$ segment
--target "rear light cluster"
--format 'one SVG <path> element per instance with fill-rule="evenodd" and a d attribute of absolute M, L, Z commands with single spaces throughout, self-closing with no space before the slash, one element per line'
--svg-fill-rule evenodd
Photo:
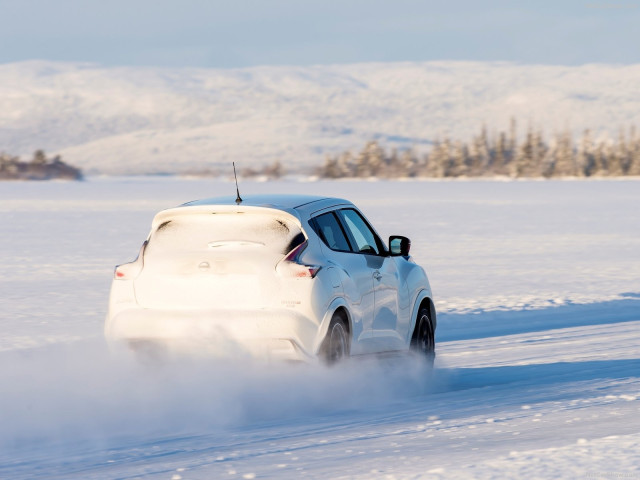
<path fill-rule="evenodd" d="M 147 241 L 145 241 L 142 245 L 137 258 L 132 262 L 116 266 L 114 272 L 114 279 L 121 280 L 129 280 L 134 278 L 141 272 L 143 265 L 143 256 Z"/>
<path fill-rule="evenodd" d="M 136 277 L 140 273 L 141 269 L 141 265 L 138 267 L 137 262 L 133 262 L 116 266 L 114 273 L 114 278 L 120 280 L 130 280 Z"/>
<path fill-rule="evenodd" d="M 279 262 L 276 268 L 277 272 L 285 276 L 300 278 L 314 278 L 321 268 L 321 266 L 305 264 L 299 259 L 309 243 L 306 240 L 290 252 Z"/>

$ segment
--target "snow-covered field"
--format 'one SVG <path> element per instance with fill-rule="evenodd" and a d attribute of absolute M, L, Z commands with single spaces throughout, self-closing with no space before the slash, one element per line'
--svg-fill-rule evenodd
<path fill-rule="evenodd" d="M 640 80 L 640 65 L 527 65 L 505 62 L 460 62 L 450 61 L 361 64 L 305 67 L 267 66 L 236 69 L 105 67 L 96 64 L 31 61 L 0 65 L 0 146 L 11 154 L 27 156 L 40 147 L 88 171 L 114 174 L 200 171 L 239 162 L 243 167 L 260 166 L 279 160 L 287 165 L 304 166 L 322 164 L 325 154 L 360 149 L 372 138 L 389 147 L 427 149 L 432 141 L 446 134 L 465 141 L 478 134 L 484 122 L 492 135 L 496 130 L 508 131 L 511 116 L 518 120 L 521 139 L 528 125 L 544 129 L 546 139 L 555 131 L 571 130 L 577 137 L 588 127 L 598 137 L 605 132 L 617 139 L 618 129 L 640 124 L 640 101 L 637 93 Z"/>
<path fill-rule="evenodd" d="M 334 369 L 233 360 L 181 359 L 167 365 L 140 365 L 126 355 L 110 355 L 102 342 L 101 331 L 113 265 L 134 257 L 156 211 L 196 198 L 233 193 L 233 183 L 163 178 L 90 179 L 80 183 L 5 183 L 0 186 L 0 260 L 3 270 L 0 280 L 0 479 L 32 478 L 79 479 L 357 478 L 411 479 L 468 478 L 640 478 L 640 181 L 614 181 L 298 182 L 241 183 L 242 192 L 314 193 L 348 197 L 363 209 L 383 236 L 406 233 L 412 240 L 414 258 L 428 269 L 439 312 L 436 368 L 430 375 L 409 358 L 357 360 Z"/>

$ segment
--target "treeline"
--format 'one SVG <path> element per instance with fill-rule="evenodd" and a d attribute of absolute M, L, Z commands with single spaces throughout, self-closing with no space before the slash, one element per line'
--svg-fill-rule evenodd
<path fill-rule="evenodd" d="M 241 169 L 239 173 L 244 177 L 263 177 L 269 179 L 277 179 L 285 175 L 286 172 L 284 167 L 280 161 L 278 160 L 269 165 L 266 165 L 260 168 L 253 168 L 249 167 Z"/>
<path fill-rule="evenodd" d="M 275 180 L 280 178 L 288 173 L 292 173 L 291 171 L 287 171 L 282 163 L 278 159 L 272 163 L 267 165 L 250 167 L 241 167 L 238 165 L 237 173 L 239 177 L 248 178 L 254 178 L 269 180 Z M 224 168 L 216 168 L 194 169 L 184 171 L 181 175 L 200 177 L 215 177 L 228 176 L 230 171 L 228 166 Z"/>
<path fill-rule="evenodd" d="M 387 150 L 375 141 L 368 142 L 362 150 L 355 155 L 348 151 L 336 156 L 327 156 L 324 165 L 318 169 L 318 175 L 325 178 L 366 177 L 389 178 L 424 177 L 439 178 L 497 176 L 520 177 L 579 177 L 640 175 L 640 140 L 634 127 L 620 131 L 616 140 L 595 140 L 590 130 L 585 130 L 577 142 L 568 131 L 553 134 L 550 140 L 545 139 L 541 131 L 529 128 L 523 140 L 519 142 L 516 133 L 516 123 L 512 119 L 509 132 L 500 132 L 490 136 L 484 126 L 478 135 L 466 142 L 458 140 L 453 141 L 447 137 L 435 141 L 429 153 L 419 156 L 411 149 L 399 151 L 395 149 Z"/>
<path fill-rule="evenodd" d="M 78 180 L 82 179 L 82 174 L 81 170 L 63 162 L 59 155 L 52 158 L 48 158 L 43 150 L 37 150 L 30 161 L 21 161 L 19 157 L 11 156 L 0 152 L 0 180 L 46 180 L 55 179 Z"/>

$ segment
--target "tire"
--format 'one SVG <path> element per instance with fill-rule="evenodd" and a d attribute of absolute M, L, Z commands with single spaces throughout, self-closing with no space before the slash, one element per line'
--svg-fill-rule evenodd
<path fill-rule="evenodd" d="M 423 359 L 432 367 L 435 359 L 435 341 L 433 327 L 430 317 L 430 313 L 428 308 L 421 308 L 418 313 L 416 321 L 416 325 L 411 344 L 411 349 Z"/>
<path fill-rule="evenodd" d="M 336 312 L 331 321 L 327 333 L 320 350 L 320 359 L 327 365 L 333 365 L 349 357 L 350 351 L 350 342 L 346 318 L 342 312 Z"/>

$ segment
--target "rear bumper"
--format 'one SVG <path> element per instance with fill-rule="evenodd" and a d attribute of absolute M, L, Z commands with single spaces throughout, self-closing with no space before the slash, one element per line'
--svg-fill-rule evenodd
<path fill-rule="evenodd" d="M 186 353 L 204 353 L 219 356 L 264 356 L 281 359 L 291 360 L 314 361 L 318 342 L 319 326 L 315 321 L 289 309 L 240 311 L 232 310 L 208 310 L 176 311 L 136 308 L 120 310 L 114 317 L 108 318 L 105 327 L 105 335 L 109 341 L 126 343 L 135 349 L 141 347 L 145 349 L 150 345 L 155 345 L 164 350 Z"/>

